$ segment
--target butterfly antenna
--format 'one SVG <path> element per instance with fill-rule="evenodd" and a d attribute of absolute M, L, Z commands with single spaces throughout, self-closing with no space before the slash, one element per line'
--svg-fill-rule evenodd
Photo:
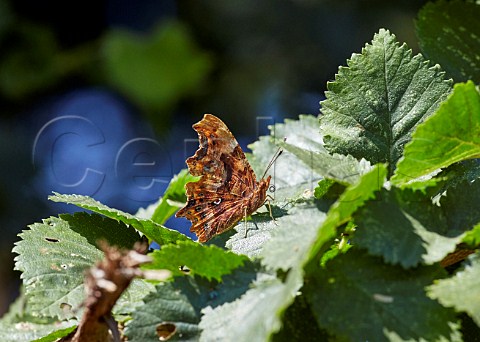
<path fill-rule="evenodd" d="M 275 153 L 271 160 L 267 166 L 267 167 L 261 179 L 264 179 L 268 171 L 273 165 L 277 159 L 283 152 L 283 151 L 282 147 L 279 147 Z M 286 138 L 284 138 L 284 141 L 286 141 Z"/>

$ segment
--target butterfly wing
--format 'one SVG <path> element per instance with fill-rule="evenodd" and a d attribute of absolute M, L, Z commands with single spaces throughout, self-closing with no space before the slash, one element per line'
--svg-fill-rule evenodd
<path fill-rule="evenodd" d="M 206 242 L 214 236 L 227 230 L 231 227 L 243 217 L 243 212 L 241 199 L 231 195 L 213 192 L 203 189 L 203 196 L 195 196 L 189 197 L 186 206 L 177 213 L 177 217 L 183 216 L 190 220 L 192 224 L 190 231 L 196 234 L 200 242 Z M 188 183 L 192 185 L 196 183 Z"/>
<path fill-rule="evenodd" d="M 187 205 L 176 213 L 176 217 L 185 217 L 193 223 L 190 230 L 198 236 L 201 243 L 207 241 L 212 237 L 229 229 L 245 215 L 245 209 L 248 205 L 248 199 L 254 194 L 258 184 L 254 173 L 237 141 L 224 123 L 216 117 L 210 114 L 205 114 L 204 118 L 192 127 L 198 132 L 200 145 L 194 156 L 187 159 L 187 165 L 191 174 L 195 176 L 201 176 L 199 181 L 186 184 Z"/>

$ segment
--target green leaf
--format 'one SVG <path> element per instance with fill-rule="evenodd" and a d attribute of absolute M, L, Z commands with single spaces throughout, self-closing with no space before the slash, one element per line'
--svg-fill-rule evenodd
<path fill-rule="evenodd" d="M 198 90 L 212 66 L 211 58 L 196 47 L 186 27 L 177 21 L 168 21 L 155 28 L 151 35 L 146 37 L 124 30 L 113 30 L 104 38 L 103 47 L 103 53 L 106 70 L 111 82 L 133 100 L 143 106 L 151 109 L 160 110 L 167 109 L 184 96 Z"/>
<path fill-rule="evenodd" d="M 209 246 L 190 241 L 182 241 L 175 245 L 166 245 L 150 254 L 153 258 L 153 262 L 144 266 L 145 269 L 167 269 L 171 271 L 173 275 L 184 276 L 184 273 L 179 270 L 179 266 L 185 266 L 190 270 L 191 274 L 201 276 L 209 280 L 214 279 L 220 281 L 223 276 L 230 273 L 235 269 L 244 264 L 249 259 L 245 256 L 241 256 L 213 245 Z"/>
<path fill-rule="evenodd" d="M 440 64 L 444 70 L 458 82 L 464 82 L 472 79 L 475 83 L 480 83 L 480 23 L 478 19 L 480 16 L 480 6 L 472 2 L 460 1 L 440 1 L 427 3 L 418 14 L 418 19 L 416 23 L 416 29 L 420 47 L 423 53 L 433 61 Z"/>
<path fill-rule="evenodd" d="M 21 271 L 31 314 L 35 316 L 57 317 L 61 319 L 76 317 L 85 296 L 83 284 L 85 270 L 102 258 L 102 253 L 84 237 L 70 228 L 67 221 L 52 217 L 41 222 L 30 225 L 30 229 L 18 235 L 23 239 L 17 243 L 12 252 L 19 254 L 15 259 L 15 269 Z"/>
<path fill-rule="evenodd" d="M 330 207 L 325 220 L 319 228 L 315 242 L 312 247 L 310 253 L 310 258 L 314 258 L 324 246 L 324 244 L 335 236 L 337 227 L 347 223 L 352 219 L 352 215 L 369 199 L 374 198 L 374 193 L 382 189 L 386 176 L 387 168 L 382 164 L 378 164 L 373 167 L 371 171 L 365 174 L 354 184 L 348 187 L 336 202 Z"/>
<path fill-rule="evenodd" d="M 85 213 L 77 213 L 73 215 L 64 215 L 60 218 L 52 217 L 29 226 L 31 230 L 25 230 L 19 236 L 23 239 L 17 243 L 12 252 L 19 254 L 15 259 L 15 269 L 22 272 L 21 277 L 25 287 L 29 312 L 32 316 L 49 317 L 57 317 L 61 319 L 67 319 L 73 317 L 80 317 L 82 303 L 85 297 L 84 288 L 84 271 L 103 258 L 103 253 L 96 247 L 96 243 L 99 239 L 103 239 L 112 244 L 120 243 L 125 246 L 132 246 L 138 239 L 138 234 L 129 232 L 133 230 L 120 222 L 104 218 L 98 215 L 89 215 Z M 134 282 L 118 301 L 119 311 L 124 312 L 123 308 L 128 307 L 133 308 L 143 296 L 151 290 L 152 286 L 144 281 L 139 280 Z M 131 240 L 128 242 L 129 235 Z"/>
<path fill-rule="evenodd" d="M 480 325 L 480 303 L 478 299 L 479 298 L 480 280 L 480 258 L 478 253 L 477 253 L 469 257 L 469 263 L 465 265 L 464 269 L 460 270 L 451 278 L 439 280 L 434 284 L 427 288 L 428 294 L 431 298 L 436 299 L 443 305 L 448 307 L 452 307 L 461 312 L 464 311 L 470 315 L 479 327 Z"/>
<path fill-rule="evenodd" d="M 424 287 L 446 273 L 439 267 L 420 267 L 410 272 L 399 267 L 387 266 L 377 258 L 369 256 L 353 247 L 349 252 L 340 255 L 326 264 L 325 270 L 319 266 L 306 276 L 304 291 L 319 325 L 338 337 L 350 340 L 381 341 L 386 340 L 386 336 L 394 333 L 403 340 L 421 340 L 434 341 L 442 339 L 451 341 L 458 327 L 453 323 L 455 318 L 453 311 L 445 308 L 425 295 Z"/>
<path fill-rule="evenodd" d="M 308 255 L 308 253 L 317 235 L 318 227 L 325 219 L 326 215 L 313 204 L 298 205 L 291 209 L 286 216 L 280 217 L 277 221 L 278 226 L 272 232 L 271 237 L 265 243 L 260 253 L 262 260 L 262 264 L 271 269 L 280 269 L 287 271 L 288 269 L 302 265 Z M 285 253 L 286 246 L 288 246 L 289 253 Z"/>
<path fill-rule="evenodd" d="M 224 304 L 215 308 L 207 307 L 202 311 L 204 315 L 200 323 L 200 328 L 203 330 L 199 341 L 227 341 L 232 340 L 232 336 L 236 342 L 265 341 L 282 327 L 280 318 L 283 312 L 290 306 L 302 284 L 302 277 L 299 269 L 290 271 L 284 283 L 276 279 L 268 279 L 258 282 L 241 297 L 236 301 Z"/>
<path fill-rule="evenodd" d="M 198 325 L 201 315 L 200 310 L 207 305 L 209 298 L 209 294 L 210 284 L 203 282 L 198 278 L 188 277 L 176 277 L 173 282 L 166 282 L 157 285 L 154 292 L 144 298 L 144 305 L 140 306 L 133 314 L 132 320 L 127 323 L 125 334 L 129 339 L 137 341 L 158 341 L 157 327 L 163 323 L 172 323 L 176 326 L 175 340 L 186 341 L 192 341 L 197 340 L 200 333 Z"/>
<path fill-rule="evenodd" d="M 324 179 L 320 181 L 319 180 L 318 186 L 315 188 L 314 193 L 315 198 L 320 199 L 327 195 L 332 188 L 337 184 L 334 180 L 328 179 Z"/>
<path fill-rule="evenodd" d="M 159 224 L 164 224 L 180 207 L 184 205 L 186 201 L 185 186 L 186 183 L 194 181 L 199 178 L 189 174 L 187 170 L 182 170 L 180 173 L 174 176 L 164 193 L 159 204 L 153 214 L 151 220 Z"/>
<path fill-rule="evenodd" d="M 382 256 L 387 263 L 400 264 L 405 268 L 414 267 L 420 263 L 429 264 L 442 260 L 448 253 L 453 252 L 463 237 L 459 231 L 447 228 L 447 221 L 440 208 L 431 202 L 430 196 L 408 189 L 400 190 L 393 187 L 390 191 L 382 190 L 375 199 L 370 201 L 354 215 L 354 221 L 358 226 L 353 239 L 354 244 L 366 249 L 373 255 Z"/>
<path fill-rule="evenodd" d="M 75 325 L 70 327 L 57 330 L 41 338 L 32 341 L 35 342 L 54 342 L 59 340 L 60 338 L 65 337 L 75 330 L 78 327 Z"/>
<path fill-rule="evenodd" d="M 421 55 L 412 56 L 411 50 L 404 44 L 400 46 L 393 34 L 382 28 L 375 36 L 371 44 L 367 44 L 360 54 L 355 54 L 347 61 L 348 67 L 340 67 L 334 81 L 327 84 L 326 100 L 321 103 L 321 110 L 324 115 L 320 117 L 321 133 L 323 134 L 326 148 L 332 153 L 349 154 L 358 159 L 365 158 L 373 164 L 381 162 L 388 163 L 390 175 L 412 133 L 417 125 L 434 112 L 438 106 L 451 91 L 451 81 L 444 80 L 444 73 L 436 66 L 431 68 Z"/>
<path fill-rule="evenodd" d="M 55 202 L 60 202 L 73 204 L 77 206 L 97 213 L 122 222 L 133 227 L 145 235 L 148 239 L 156 242 L 161 245 L 181 241 L 189 240 L 189 238 L 175 230 L 169 229 L 148 219 L 142 219 L 116 209 L 111 208 L 87 196 L 79 195 L 63 195 L 54 192 L 54 196 L 49 196 L 49 199 Z"/>
<path fill-rule="evenodd" d="M 477 133 L 480 129 L 480 95 L 471 81 L 464 84 L 456 84 L 452 95 L 443 103 L 435 114 L 418 127 L 412 137 L 412 141 L 405 147 L 404 157 L 398 164 L 395 175 L 391 178 L 393 184 L 401 184 L 439 169 L 460 161 L 480 157 L 480 137 Z"/>

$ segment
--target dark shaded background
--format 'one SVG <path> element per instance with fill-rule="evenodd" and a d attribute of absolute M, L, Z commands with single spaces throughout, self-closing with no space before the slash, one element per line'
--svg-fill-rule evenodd
<path fill-rule="evenodd" d="M 90 195 L 110 206 L 133 213 L 153 202 L 161 195 L 171 176 L 184 167 L 185 157 L 193 153 L 197 147 L 196 136 L 190 126 L 208 112 L 220 116 L 232 130 L 243 147 L 266 131 L 266 124 L 303 113 L 318 114 L 327 81 L 332 80 L 339 65 L 344 65 L 353 52 L 358 52 L 382 26 L 396 34 L 399 41 L 407 43 L 414 51 L 418 51 L 414 30 L 414 17 L 425 1 L 384 1 L 246 0 L 160 1 L 150 0 L 56 1 L 0 0 L 0 213 L 0 316 L 18 293 L 19 273 L 13 271 L 13 255 L 11 250 L 19 232 L 29 224 L 58 213 L 76 210 L 72 207 L 47 202 L 47 197 L 52 191 Z M 188 222 L 172 218 L 167 225 L 188 233 Z M 269 118 L 261 121 L 255 120 L 260 116 Z"/>

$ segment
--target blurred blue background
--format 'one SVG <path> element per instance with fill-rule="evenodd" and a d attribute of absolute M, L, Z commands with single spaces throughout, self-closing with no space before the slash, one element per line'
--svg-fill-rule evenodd
<path fill-rule="evenodd" d="M 206 113 L 216 114 L 226 122 L 244 148 L 259 135 L 268 133 L 265 125 L 304 113 L 318 114 L 326 82 L 333 79 L 339 65 L 344 65 L 353 52 L 359 52 L 381 27 L 388 28 L 417 52 L 414 25 L 415 14 L 425 1 L 412 0 L 406 1 L 237 0 L 169 1 L 142 0 L 56 1 L 0 0 L 0 228 L 0 316 L 18 293 L 19 273 L 13 271 L 13 255 L 11 250 L 19 232 L 29 224 L 62 212 L 72 212 L 76 208 L 49 202 L 46 197 L 53 191 L 88 195 L 110 206 L 132 213 L 158 200 L 172 176 L 185 166 L 185 159 L 197 149 L 196 134 L 190 127 Z M 188 234 L 188 221 L 172 218 L 166 224 Z M 258 129 L 256 118 L 260 116 L 269 117 Z"/>

